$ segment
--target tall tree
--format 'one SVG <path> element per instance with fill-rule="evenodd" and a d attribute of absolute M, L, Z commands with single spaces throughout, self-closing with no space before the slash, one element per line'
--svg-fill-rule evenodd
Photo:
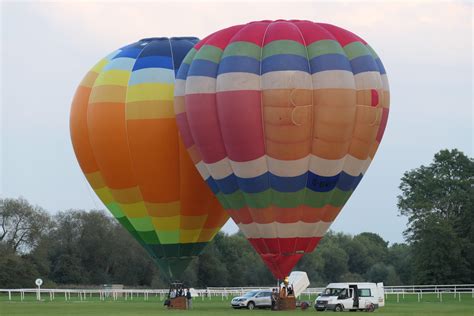
<path fill-rule="evenodd" d="M 49 215 L 40 207 L 31 205 L 28 201 L 22 198 L 16 199 L 0 199 L 0 242 L 7 245 L 7 249 L 16 252 L 27 252 L 34 248 L 40 239 L 51 227 L 51 221 Z"/>
<path fill-rule="evenodd" d="M 435 155 L 433 163 L 428 166 L 423 166 L 405 173 L 401 180 L 400 188 L 402 193 L 398 198 L 398 206 L 401 214 L 408 217 L 408 227 L 405 233 L 406 240 L 414 247 L 415 278 L 418 283 L 429 283 L 474 282 L 474 257 L 473 253 L 474 245 L 474 160 L 454 148 L 453 150 L 442 150 Z"/>

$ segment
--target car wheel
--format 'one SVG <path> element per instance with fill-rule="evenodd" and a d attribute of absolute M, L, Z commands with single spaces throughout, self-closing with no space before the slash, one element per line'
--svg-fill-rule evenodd
<path fill-rule="evenodd" d="M 338 304 L 337 306 L 336 304 L 334 311 L 337 312 L 342 312 L 343 310 L 343 309 L 342 305 Z"/>
<path fill-rule="evenodd" d="M 255 307 L 255 303 L 254 302 L 250 302 L 247 304 L 247 307 L 249 310 L 253 310 Z"/>

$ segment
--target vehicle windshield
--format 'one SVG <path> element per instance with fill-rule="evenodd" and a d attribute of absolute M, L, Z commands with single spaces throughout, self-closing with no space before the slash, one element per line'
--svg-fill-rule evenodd
<path fill-rule="evenodd" d="M 344 289 L 340 288 L 326 288 L 322 294 L 320 295 L 323 296 L 339 296 Z"/>
<path fill-rule="evenodd" d="M 245 297 L 251 297 L 255 296 L 258 292 L 259 291 L 251 291 L 246 293 L 242 296 Z"/>

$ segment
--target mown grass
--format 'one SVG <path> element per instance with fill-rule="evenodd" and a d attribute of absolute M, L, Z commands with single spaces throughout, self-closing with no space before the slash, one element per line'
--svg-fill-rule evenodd
<path fill-rule="evenodd" d="M 187 315 L 230 316 L 234 315 L 249 316 L 273 315 L 271 310 L 235 310 L 230 307 L 230 298 L 213 297 L 210 301 L 206 297 L 203 301 L 199 298 L 194 300 L 194 309 L 187 311 L 168 310 L 163 307 L 163 301 L 158 297 L 150 296 L 148 301 L 144 301 L 143 297 L 135 297 L 126 301 L 122 298 L 116 301 L 109 299 L 101 302 L 97 296 L 81 301 L 79 297 L 71 296 L 71 301 L 65 301 L 63 297 L 57 295 L 54 301 L 49 301 L 49 295 L 43 296 L 41 301 L 36 301 L 34 295 L 27 295 L 24 301 L 20 301 L 19 295 L 13 295 L 12 301 L 8 301 L 8 295 L 1 293 L 0 298 L 0 316 L 19 315 L 128 315 L 171 315 L 176 316 Z M 389 295 L 385 307 L 376 311 L 376 315 L 407 316 L 430 315 L 451 315 L 474 316 L 474 300 L 471 293 L 461 294 L 461 301 L 452 294 L 444 293 L 442 303 L 436 295 L 424 295 L 419 303 L 417 295 L 400 295 L 398 303 L 396 295 Z M 291 315 L 304 313 L 308 314 L 323 314 L 311 308 L 305 311 L 298 310 L 291 312 L 278 312 L 278 315 Z M 303 295 L 302 300 L 314 302 L 314 297 L 308 298 Z"/>

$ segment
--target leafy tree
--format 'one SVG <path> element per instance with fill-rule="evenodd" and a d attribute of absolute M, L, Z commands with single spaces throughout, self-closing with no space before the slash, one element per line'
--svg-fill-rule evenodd
<path fill-rule="evenodd" d="M 408 227 L 405 233 L 406 240 L 414 247 L 413 251 L 415 270 L 415 279 L 422 283 L 431 283 L 474 282 L 474 169 L 474 160 L 468 157 L 458 150 L 442 150 L 434 155 L 434 161 L 428 166 L 423 166 L 405 173 L 402 179 L 400 187 L 402 193 L 398 198 L 398 205 L 401 215 L 408 216 Z"/>
<path fill-rule="evenodd" d="M 24 198 L 14 199 L 6 199 L 0 199 L 0 242 L 6 244 L 11 251 L 16 252 L 27 252 L 33 248 L 41 237 L 47 232 L 50 227 L 50 217 L 44 210 L 39 207 L 30 205 Z"/>

